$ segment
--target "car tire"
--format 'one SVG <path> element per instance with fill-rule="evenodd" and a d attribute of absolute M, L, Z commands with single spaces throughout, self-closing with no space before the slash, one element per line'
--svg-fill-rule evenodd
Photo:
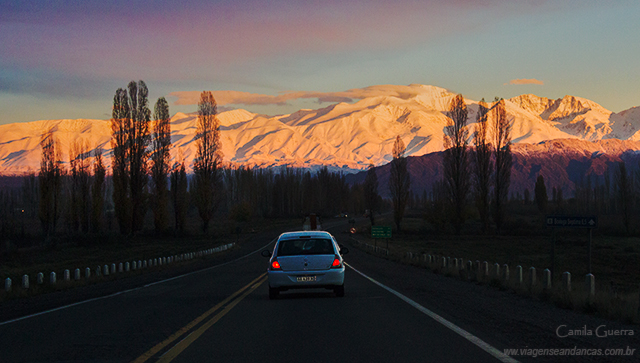
<path fill-rule="evenodd" d="M 334 292 L 337 297 L 344 297 L 345 292 L 344 287 L 344 285 L 342 285 L 334 287 Z"/>
<path fill-rule="evenodd" d="M 279 290 L 276 288 L 269 287 L 269 299 L 273 300 L 277 298 L 279 294 Z"/>

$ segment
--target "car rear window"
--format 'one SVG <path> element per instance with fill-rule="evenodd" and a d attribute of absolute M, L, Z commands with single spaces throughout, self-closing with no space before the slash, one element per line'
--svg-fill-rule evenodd
<path fill-rule="evenodd" d="M 335 254 L 331 239 L 304 239 L 297 239 L 280 241 L 277 254 L 279 256 L 306 255 L 312 255 Z"/>

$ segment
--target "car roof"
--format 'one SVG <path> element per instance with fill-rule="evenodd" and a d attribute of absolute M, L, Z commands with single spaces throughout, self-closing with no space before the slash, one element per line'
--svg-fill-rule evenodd
<path fill-rule="evenodd" d="M 323 231 L 298 231 L 296 232 L 288 232 L 284 233 L 279 236 L 278 240 L 284 240 L 304 238 L 332 238 L 332 236 L 329 232 Z"/>

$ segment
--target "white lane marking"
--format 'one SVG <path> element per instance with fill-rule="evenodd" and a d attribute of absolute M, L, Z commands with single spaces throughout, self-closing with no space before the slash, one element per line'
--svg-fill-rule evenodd
<path fill-rule="evenodd" d="M 404 295 L 389 287 L 377 281 L 346 263 L 344 264 L 367 279 L 391 293 L 395 295 L 415 308 L 443 325 L 463 337 L 501 361 L 507 363 L 518 363 L 518 361 L 505 354 L 501 351 L 485 342 L 479 338 L 459 327 Z"/>
<path fill-rule="evenodd" d="M 230 261 L 203 269 L 190 272 L 185 274 L 162 280 L 147 284 L 136 288 L 125 290 L 108 295 L 90 299 L 55 308 L 37 313 L 17 318 L 3 322 L 0 322 L 0 326 L 24 320 L 57 311 L 95 301 L 114 297 L 123 294 L 143 289 L 152 286 L 174 280 L 188 276 L 224 266 L 238 261 L 254 254 L 272 244 L 277 239 L 274 239 L 262 247 L 246 255 L 244 255 L 234 260 Z"/>

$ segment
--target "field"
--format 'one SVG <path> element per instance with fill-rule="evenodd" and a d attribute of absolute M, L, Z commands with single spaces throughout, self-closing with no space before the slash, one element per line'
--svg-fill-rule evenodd
<path fill-rule="evenodd" d="M 511 226 L 511 231 L 517 230 L 517 234 L 503 235 L 462 234 L 458 236 L 435 232 L 420 213 L 414 212 L 407 215 L 402 223 L 403 233 L 395 233 L 390 241 L 371 239 L 368 221 L 358 223 L 358 233 L 353 236 L 362 243 L 389 249 L 389 259 L 430 268 L 439 273 L 453 274 L 424 261 L 424 255 L 440 256 L 474 261 L 482 262 L 487 261 L 491 272 L 495 263 L 509 266 L 511 273 L 511 281 L 506 283 L 495 280 L 483 282 L 502 288 L 551 300 L 564 307 L 588 311 L 597 311 L 608 317 L 630 321 L 638 321 L 639 316 L 637 312 L 640 278 L 640 238 L 602 235 L 598 230 L 593 230 L 592 245 L 592 271 L 596 281 L 596 301 L 589 302 L 584 289 L 585 276 L 588 272 L 588 249 L 589 229 L 558 229 L 554 231 L 544 226 L 540 216 L 527 218 L 513 214 L 511 221 L 517 219 L 524 220 L 528 228 L 534 228 L 536 220 L 539 224 L 537 230 L 526 233 L 524 229 Z M 531 291 L 516 288 L 514 281 L 515 267 L 522 266 L 525 281 L 530 267 L 535 267 L 539 286 Z M 540 283 L 543 269 L 553 269 L 552 256 L 555 256 L 555 272 L 552 277 L 553 294 L 543 294 Z M 562 274 L 566 271 L 572 274 L 573 293 L 568 295 L 561 290 Z M 382 215 L 375 224 L 393 226 L 392 215 Z M 411 252 L 413 259 L 408 257 Z"/>

